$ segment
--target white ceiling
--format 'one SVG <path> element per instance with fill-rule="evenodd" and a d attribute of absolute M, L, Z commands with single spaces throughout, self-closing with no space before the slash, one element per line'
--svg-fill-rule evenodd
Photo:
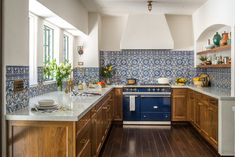
<path fill-rule="evenodd" d="M 134 13 L 148 13 L 147 6 L 147 0 L 80 0 L 90 12 L 98 12 L 102 14 L 113 15 L 122 15 Z M 153 5 L 153 9 L 151 13 L 176 14 L 183 14 L 190 15 L 208 0 L 154 0 Z"/>

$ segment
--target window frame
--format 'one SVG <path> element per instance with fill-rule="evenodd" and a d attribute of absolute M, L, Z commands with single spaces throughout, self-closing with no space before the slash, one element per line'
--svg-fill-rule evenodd
<path fill-rule="evenodd" d="M 51 26 L 46 23 L 44 23 L 43 26 L 43 63 L 44 65 L 48 62 L 52 61 L 54 58 L 55 40 L 54 36 L 55 38 L 54 31 L 55 31 L 54 28 L 50 27 Z M 47 48 L 47 53 L 46 50 L 46 46 Z M 47 32 L 45 31 L 46 29 L 47 31 Z M 47 33 L 49 34 L 46 34 Z"/>
<path fill-rule="evenodd" d="M 70 36 L 64 32 L 63 37 L 63 59 L 64 63 L 65 61 L 69 62 L 70 53 L 69 49 L 70 51 L 70 45 L 69 47 L 70 41 Z"/>
<path fill-rule="evenodd" d="M 37 53 L 38 43 L 38 34 L 37 36 L 38 30 L 38 17 L 34 14 L 30 12 L 29 12 L 28 16 L 29 22 L 29 72 L 29 86 L 33 86 L 38 84 L 37 64 L 37 59 L 38 51 Z"/>

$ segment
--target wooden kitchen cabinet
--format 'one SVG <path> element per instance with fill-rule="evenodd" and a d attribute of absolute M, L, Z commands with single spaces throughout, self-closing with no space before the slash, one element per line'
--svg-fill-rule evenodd
<path fill-rule="evenodd" d="M 97 149 L 97 111 L 96 107 L 92 107 L 94 108 L 91 110 L 91 140 L 92 138 L 91 143 L 91 155 L 92 157 L 96 157 L 97 152 L 96 147 Z"/>
<path fill-rule="evenodd" d="M 173 89 L 172 94 L 172 121 L 187 121 L 187 89 L 179 88 L 177 89 Z"/>
<path fill-rule="evenodd" d="M 194 91 L 190 89 L 188 89 L 187 102 L 187 117 L 188 121 L 190 121 L 193 125 L 195 122 L 195 100 Z"/>
<path fill-rule="evenodd" d="M 187 107 L 183 105 L 182 105 L 185 100 L 186 99 L 182 96 L 185 92 L 184 90 L 180 89 L 173 89 L 172 104 L 172 109 L 173 114 L 172 119 L 174 121 L 185 121 L 185 116 L 182 112 L 187 112 L 187 119 L 204 138 L 216 149 L 218 149 L 218 100 L 210 97 L 201 93 L 188 89 L 187 93 L 188 94 L 184 96 L 187 97 Z M 182 110 L 180 110 L 184 107 L 186 107 Z"/>
<path fill-rule="evenodd" d="M 218 100 L 216 99 L 210 98 L 209 101 L 209 110 L 208 114 L 209 122 L 208 120 L 209 124 L 209 141 L 214 147 L 214 148 L 218 149 Z"/>
<path fill-rule="evenodd" d="M 84 116 L 77 122 L 76 139 L 76 157 L 91 157 L 91 130 L 92 132 L 91 123 L 92 125 L 91 121 L 90 112 L 89 112 Z"/>
<path fill-rule="evenodd" d="M 76 139 L 76 126 L 75 122 L 54 122 L 32 121 L 8 121 L 8 157 L 73 157 L 76 155 L 75 152 L 76 149 L 74 144 Z"/>
<path fill-rule="evenodd" d="M 98 157 L 103 144 L 106 138 L 112 122 L 113 116 L 112 108 L 114 103 L 113 102 L 113 92 L 110 92 L 78 121 L 67 122 L 47 121 L 43 122 L 35 121 L 8 121 L 8 156 L 11 157 Z"/>
<path fill-rule="evenodd" d="M 123 97 L 122 92 L 123 94 L 123 89 L 121 88 L 115 88 L 114 91 L 114 97 L 113 112 L 114 115 L 113 120 L 116 121 L 122 121 L 123 119 L 123 112 L 122 107 Z"/>

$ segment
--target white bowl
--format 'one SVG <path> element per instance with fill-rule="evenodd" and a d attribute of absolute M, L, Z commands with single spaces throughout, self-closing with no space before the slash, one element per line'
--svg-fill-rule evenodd
<path fill-rule="evenodd" d="M 53 106 L 55 102 L 54 100 L 50 99 L 46 99 L 38 101 L 39 106 Z"/>
<path fill-rule="evenodd" d="M 167 78 L 159 78 L 157 79 L 158 83 L 159 84 L 169 84 L 169 79 Z"/>

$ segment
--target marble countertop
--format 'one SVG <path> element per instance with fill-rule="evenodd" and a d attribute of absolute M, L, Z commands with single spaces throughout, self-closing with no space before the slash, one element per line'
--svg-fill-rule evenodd
<path fill-rule="evenodd" d="M 60 92 L 58 91 L 45 94 L 32 98 L 30 98 L 29 105 L 29 107 L 25 109 L 11 113 L 6 115 L 6 120 L 23 120 L 46 121 L 77 121 L 84 115 L 94 106 L 110 91 L 114 88 L 120 88 L 124 87 L 121 85 L 117 85 L 119 86 L 110 86 L 105 88 L 99 89 L 89 89 L 89 92 L 97 92 L 101 94 L 102 95 L 88 97 L 82 96 L 71 96 L 71 94 L 65 94 L 64 92 Z M 218 99 L 228 101 L 235 101 L 235 97 L 231 97 L 231 91 L 229 90 L 210 87 L 183 86 L 171 85 L 172 88 L 187 88 Z M 62 106 L 63 110 L 59 110 L 51 113 L 44 113 L 35 111 L 31 111 L 31 108 L 35 107 L 35 105 L 38 101 L 43 99 L 52 99 L 61 106 Z"/>
<path fill-rule="evenodd" d="M 21 120 L 42 121 L 77 121 L 84 115 L 103 98 L 106 94 L 110 92 L 113 88 L 112 86 L 100 89 L 89 89 L 89 92 L 97 92 L 101 94 L 102 95 L 86 97 L 87 96 L 71 96 L 71 94 L 65 94 L 64 92 L 60 92 L 58 91 L 45 94 L 32 98 L 30 98 L 29 105 L 29 107 L 25 109 L 14 112 L 6 115 L 6 120 Z M 43 99 L 52 99 L 58 104 L 63 107 L 62 108 L 62 109 L 55 111 L 51 113 L 44 113 L 40 111 L 31 111 L 31 108 L 35 107 L 38 101 Z"/>
<path fill-rule="evenodd" d="M 233 96 L 231 96 L 231 90 L 229 89 L 225 89 L 213 87 L 197 87 L 192 85 L 186 86 L 181 86 L 173 85 L 170 87 L 175 88 L 188 88 L 201 93 L 221 100 L 235 100 L 235 97 Z"/>

